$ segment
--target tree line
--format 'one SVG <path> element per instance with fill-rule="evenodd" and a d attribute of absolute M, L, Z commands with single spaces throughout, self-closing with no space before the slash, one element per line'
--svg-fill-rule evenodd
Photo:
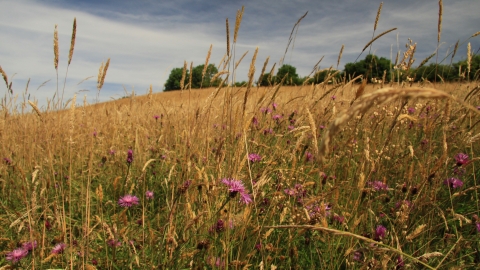
<path fill-rule="evenodd" d="M 425 66 L 422 62 L 418 67 L 411 67 L 407 69 L 398 68 L 387 58 L 369 54 L 364 59 L 357 62 L 345 64 L 344 70 L 327 69 L 316 72 L 312 77 L 299 77 L 294 66 L 287 64 L 282 65 L 278 70 L 276 74 L 264 73 L 260 80 L 255 83 L 259 86 L 270 86 L 281 82 L 285 85 L 298 85 L 315 83 L 316 84 L 324 82 L 327 78 L 329 82 L 353 79 L 360 75 L 369 82 L 373 79 L 381 79 L 385 78 L 386 81 L 421 81 L 438 81 L 449 82 L 461 80 L 478 80 L 480 76 L 480 55 L 476 55 L 472 56 L 469 70 L 467 60 L 462 60 L 455 63 L 447 64 L 441 64 L 431 63 Z M 200 65 L 192 68 L 191 74 L 188 68 L 183 76 L 184 68 L 173 68 L 165 84 L 165 91 L 177 90 L 181 89 L 181 84 L 182 76 L 184 79 L 183 85 L 187 88 L 190 87 L 190 75 L 191 77 L 191 88 L 198 88 L 217 87 L 222 83 L 221 79 L 213 77 L 219 72 L 213 64 L 209 64 L 205 70 L 204 65 Z M 248 82 L 242 81 L 240 82 L 235 82 L 235 86 L 245 86 Z"/>

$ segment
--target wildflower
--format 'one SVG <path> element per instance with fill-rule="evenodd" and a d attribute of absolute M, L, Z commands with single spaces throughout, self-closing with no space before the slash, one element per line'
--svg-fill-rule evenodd
<path fill-rule="evenodd" d="M 115 155 L 116 151 L 114 149 L 110 149 L 112 150 L 109 150 L 109 154 L 111 155 Z"/>
<path fill-rule="evenodd" d="M 50 230 L 52 227 L 51 223 L 47 220 L 45 222 L 45 228 L 48 230 Z"/>
<path fill-rule="evenodd" d="M 185 193 L 187 189 L 188 189 L 192 182 L 192 180 L 186 180 L 179 189 L 180 194 L 181 193 Z"/>
<path fill-rule="evenodd" d="M 476 225 L 477 232 L 479 232 L 480 234 L 480 222 L 478 222 L 474 225 Z"/>
<path fill-rule="evenodd" d="M 113 248 L 118 247 L 122 245 L 121 241 L 114 239 L 110 239 L 107 241 L 107 245 Z"/>
<path fill-rule="evenodd" d="M 255 153 L 252 153 L 248 155 L 248 159 L 252 162 L 256 162 L 261 161 L 262 157 L 261 159 L 261 156 Z"/>
<path fill-rule="evenodd" d="M 378 225 L 375 230 L 375 240 L 380 240 L 384 238 L 385 238 L 387 230 L 383 225 Z"/>
<path fill-rule="evenodd" d="M 133 162 L 133 150 L 131 149 L 129 149 L 127 153 L 127 163 L 130 164 Z"/>
<path fill-rule="evenodd" d="M 146 198 L 149 199 L 153 199 L 154 195 L 153 191 L 146 191 Z"/>
<path fill-rule="evenodd" d="M 94 258 L 91 260 L 92 265 L 96 266 L 97 264 L 98 266 L 98 260 Z"/>
<path fill-rule="evenodd" d="M 55 246 L 52 250 L 51 253 L 54 254 L 59 254 L 63 253 L 63 252 L 65 249 L 67 245 L 64 243 L 60 243 L 56 245 Z"/>
<path fill-rule="evenodd" d="M 461 180 L 451 177 L 453 178 L 449 178 L 445 180 L 444 180 L 443 184 L 444 184 L 450 187 L 451 188 L 458 188 L 462 186 L 463 186 L 463 182 Z"/>
<path fill-rule="evenodd" d="M 156 119 L 154 120 L 157 120 L 161 117 L 158 115 L 157 115 L 152 116 Z"/>
<path fill-rule="evenodd" d="M 22 244 L 22 248 L 28 251 L 32 251 L 33 249 L 37 247 L 37 242 L 36 240 L 31 242 L 26 242 Z"/>
<path fill-rule="evenodd" d="M 264 135 L 271 134 L 275 133 L 273 131 L 273 129 L 269 128 L 270 129 L 265 129 L 263 132 Z"/>
<path fill-rule="evenodd" d="M 276 110 L 278 106 L 275 102 L 271 104 L 273 105 L 272 106 L 274 110 Z"/>
<path fill-rule="evenodd" d="M 353 256 L 353 260 L 356 261 L 360 262 L 363 261 L 363 252 L 359 250 L 355 250 L 357 251 L 354 251 Z"/>
<path fill-rule="evenodd" d="M 336 213 L 333 217 L 334 221 L 339 222 L 337 223 L 343 224 L 345 220 L 345 217 L 344 216 L 336 215 Z"/>
<path fill-rule="evenodd" d="M 259 123 L 257 118 L 255 117 L 253 117 L 252 120 L 252 124 L 255 126 L 257 126 Z"/>
<path fill-rule="evenodd" d="M 282 118 L 282 116 L 278 114 L 274 115 L 272 117 L 273 120 L 278 121 Z"/>
<path fill-rule="evenodd" d="M 27 250 L 23 248 L 17 248 L 11 252 L 6 254 L 6 259 L 14 263 L 21 261 L 20 260 L 28 255 L 28 250 Z"/>
<path fill-rule="evenodd" d="M 398 256 L 397 259 L 396 269 L 403 269 L 403 268 L 405 265 L 405 263 L 401 256 Z"/>
<path fill-rule="evenodd" d="M 125 195 L 124 197 L 120 198 L 118 202 L 119 206 L 123 207 L 128 208 L 134 205 L 138 205 L 139 204 L 139 200 L 136 196 L 130 195 Z"/>
<path fill-rule="evenodd" d="M 407 208 L 411 208 L 413 205 L 410 201 L 406 200 L 402 200 L 404 201 L 399 201 L 395 204 L 395 208 L 398 209 L 400 209 L 404 204 Z"/>
<path fill-rule="evenodd" d="M 240 193 L 240 202 L 247 204 L 251 203 L 252 201 L 249 194 L 247 192 L 245 187 L 241 181 L 233 179 L 225 178 L 226 179 L 222 179 L 222 183 L 228 186 L 229 194 L 231 198 L 233 198 L 238 194 L 236 193 Z"/>
<path fill-rule="evenodd" d="M 336 98 L 336 96 L 334 95 L 330 98 L 333 100 L 337 99 Z"/>
<path fill-rule="evenodd" d="M 4 160 L 2 161 L 4 161 L 6 165 L 11 165 L 12 164 L 12 160 L 6 157 L 2 159 Z"/>
<path fill-rule="evenodd" d="M 292 125 L 290 125 L 286 128 L 290 131 L 291 131 L 296 128 Z"/>
<path fill-rule="evenodd" d="M 96 128 L 92 134 L 95 138 L 97 135 L 97 133 Z"/>
<path fill-rule="evenodd" d="M 408 114 L 414 114 L 415 113 L 415 109 L 411 107 L 407 109 Z"/>
<path fill-rule="evenodd" d="M 305 154 L 305 158 L 306 162 L 308 162 L 312 160 L 313 158 L 313 154 L 309 152 L 306 152 Z"/>
<path fill-rule="evenodd" d="M 217 233 L 223 232 L 225 229 L 225 222 L 221 219 L 220 219 L 216 222 L 217 223 L 211 226 L 213 227 L 210 227 L 209 232 L 212 233 L 216 232 Z"/>
<path fill-rule="evenodd" d="M 368 186 L 369 185 L 375 189 L 377 191 L 384 190 L 388 190 L 388 188 L 387 184 L 384 183 L 380 181 L 375 181 L 371 182 L 368 182 Z"/>
<path fill-rule="evenodd" d="M 469 159 L 468 155 L 467 155 L 463 153 L 458 153 L 455 157 L 456 165 L 459 167 L 466 164 L 468 161 L 468 157 Z"/>

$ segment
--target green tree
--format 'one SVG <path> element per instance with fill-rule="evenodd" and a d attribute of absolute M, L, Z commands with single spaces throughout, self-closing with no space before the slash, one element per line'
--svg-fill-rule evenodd
<path fill-rule="evenodd" d="M 164 85 L 165 89 L 163 90 L 167 91 L 176 90 L 180 90 L 180 83 L 182 76 L 183 72 L 183 68 L 173 68 L 165 84 Z M 189 79 L 187 78 L 189 78 L 188 69 L 186 73 L 185 84 L 186 85 Z"/>
<path fill-rule="evenodd" d="M 313 78 L 310 78 L 308 83 L 310 84 L 312 83 L 316 84 L 324 82 L 327 78 L 336 72 L 338 71 L 336 70 L 321 70 L 315 74 Z M 340 81 L 342 76 L 341 72 L 337 72 L 333 77 L 336 81 Z"/>
<path fill-rule="evenodd" d="M 277 82 L 280 82 L 283 78 L 283 84 L 286 85 L 296 85 L 300 84 L 299 76 L 296 72 L 296 68 L 290 65 L 286 64 L 279 68 L 279 69 L 276 76 L 277 80 Z"/>
<path fill-rule="evenodd" d="M 212 83 L 211 80 L 217 72 L 218 74 L 218 69 L 213 64 L 209 64 L 206 69 L 203 79 L 203 83 L 202 80 L 202 73 L 205 66 L 205 65 L 202 64 L 197 66 L 192 69 L 192 88 L 203 88 L 208 87 L 217 86 L 222 82 L 218 79 Z"/>
<path fill-rule="evenodd" d="M 470 73 L 468 73 L 468 68 L 467 61 L 465 60 L 460 61 L 454 64 L 454 69 L 458 77 L 459 74 L 464 74 L 464 79 L 474 80 L 478 80 L 480 75 L 479 71 L 480 69 L 480 55 L 476 54 L 478 55 L 472 56 L 470 67 Z"/>
<path fill-rule="evenodd" d="M 271 75 L 270 73 L 264 73 L 262 77 L 260 82 L 259 83 L 260 86 L 269 86 L 273 85 L 276 79 L 276 77 Z"/>
<path fill-rule="evenodd" d="M 359 61 L 355 63 L 346 63 L 344 72 L 347 78 L 353 78 L 359 75 L 364 75 L 364 77 L 370 81 L 372 77 L 373 78 L 382 78 L 385 71 L 387 80 L 390 80 L 390 73 L 391 61 L 383 57 L 379 58 L 377 56 L 369 54 L 365 58 L 364 60 Z"/>
<path fill-rule="evenodd" d="M 458 72 L 455 68 L 449 65 L 445 65 L 432 63 L 431 64 L 422 66 L 422 67 L 411 70 L 410 73 L 415 74 L 416 80 L 426 79 L 431 82 L 435 81 L 440 82 L 441 80 L 439 76 L 446 82 L 448 81 L 452 81 L 458 78 Z"/>

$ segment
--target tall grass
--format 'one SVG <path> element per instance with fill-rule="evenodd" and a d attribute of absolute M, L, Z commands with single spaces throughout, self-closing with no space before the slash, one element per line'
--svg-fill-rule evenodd
<path fill-rule="evenodd" d="M 345 78 L 339 82 L 289 87 L 276 83 L 269 87 L 253 87 L 257 49 L 251 60 L 248 84 L 243 87 L 223 85 L 218 88 L 162 93 L 138 97 L 132 92 L 129 98 L 107 103 L 77 104 L 76 96 L 69 102 L 70 110 L 64 110 L 63 99 L 52 108 L 41 111 L 33 101 L 9 94 L 3 99 L 0 120 L 0 253 L 0 263 L 3 267 L 35 269 L 61 268 L 82 269 L 207 269 L 215 268 L 254 269 L 472 269 L 480 262 L 479 243 L 478 153 L 479 121 L 476 82 L 444 84 L 438 82 L 435 89 L 415 84 L 407 88 L 393 81 L 390 88 L 377 89 L 365 81 L 359 85 Z M 236 72 L 235 47 L 243 9 L 238 14 L 231 48 L 227 21 L 227 51 L 224 67 L 217 76 L 228 82 Z M 109 61 L 98 70 L 98 92 L 104 82 Z M 8 87 L 8 76 L 2 68 L 2 75 Z M 268 58 L 263 65 L 261 74 L 267 70 Z M 380 5 L 375 23 L 375 31 L 381 9 Z M 385 32 L 373 38 L 366 48 Z M 343 49 L 343 44 L 337 62 L 338 67 Z M 26 110 L 27 102 L 33 111 Z"/>

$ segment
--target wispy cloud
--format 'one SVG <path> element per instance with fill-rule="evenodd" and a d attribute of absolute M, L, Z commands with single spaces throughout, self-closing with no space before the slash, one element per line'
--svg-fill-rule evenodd
<path fill-rule="evenodd" d="M 102 61 L 111 60 L 104 87 L 100 94 L 100 101 L 124 96 L 123 87 L 144 94 L 151 83 L 156 92 L 161 91 L 171 69 L 182 66 L 184 60 L 198 65 L 203 63 L 210 44 L 214 44 L 210 63 L 218 63 L 225 53 L 225 20 L 228 16 L 233 31 L 236 11 L 245 4 L 245 12 L 240 29 L 236 51 L 238 57 L 249 51 L 237 74 L 237 80 L 245 80 L 249 63 L 255 47 L 259 47 L 258 63 L 262 63 L 270 55 L 270 67 L 283 57 L 289 36 L 296 21 L 308 10 L 308 15 L 301 23 L 284 62 L 294 65 L 301 76 L 309 74 L 316 62 L 323 56 L 322 67 L 336 66 L 339 49 L 344 44 L 345 48 L 340 67 L 355 60 L 366 43 L 372 38 L 373 26 L 379 2 L 346 0 L 338 1 L 234 1 L 195 1 L 191 0 L 163 1 L 53 1 L 26 1 L 4 0 L 0 5 L 0 65 L 13 79 L 14 91 L 18 93 L 24 90 L 27 80 L 31 78 L 30 91 L 44 106 L 46 98 L 51 98 L 56 90 L 56 74 L 53 64 L 53 26 L 58 23 L 60 43 L 60 59 L 59 74 L 61 89 L 65 75 L 73 18 L 77 18 L 77 40 L 65 90 L 65 97 L 71 97 L 76 92 L 86 89 L 90 102 L 96 95 L 96 75 Z M 376 35 L 395 26 L 399 29 L 374 42 L 371 52 L 388 57 L 403 49 L 408 37 L 418 44 L 416 58 L 421 60 L 436 50 L 436 37 L 438 14 L 438 1 L 403 1 L 385 0 Z M 466 0 L 445 1 L 442 40 L 439 54 L 444 55 L 458 39 L 465 40 L 475 32 L 480 22 L 477 12 L 480 4 Z M 479 37 L 470 41 L 475 51 L 480 47 Z M 465 53 L 466 43 L 459 51 L 458 56 Z M 36 90 L 44 81 L 52 79 L 46 85 Z M 94 77 L 79 85 L 80 81 L 90 76 Z M 4 84 L 0 84 L 0 91 L 6 91 Z"/>

